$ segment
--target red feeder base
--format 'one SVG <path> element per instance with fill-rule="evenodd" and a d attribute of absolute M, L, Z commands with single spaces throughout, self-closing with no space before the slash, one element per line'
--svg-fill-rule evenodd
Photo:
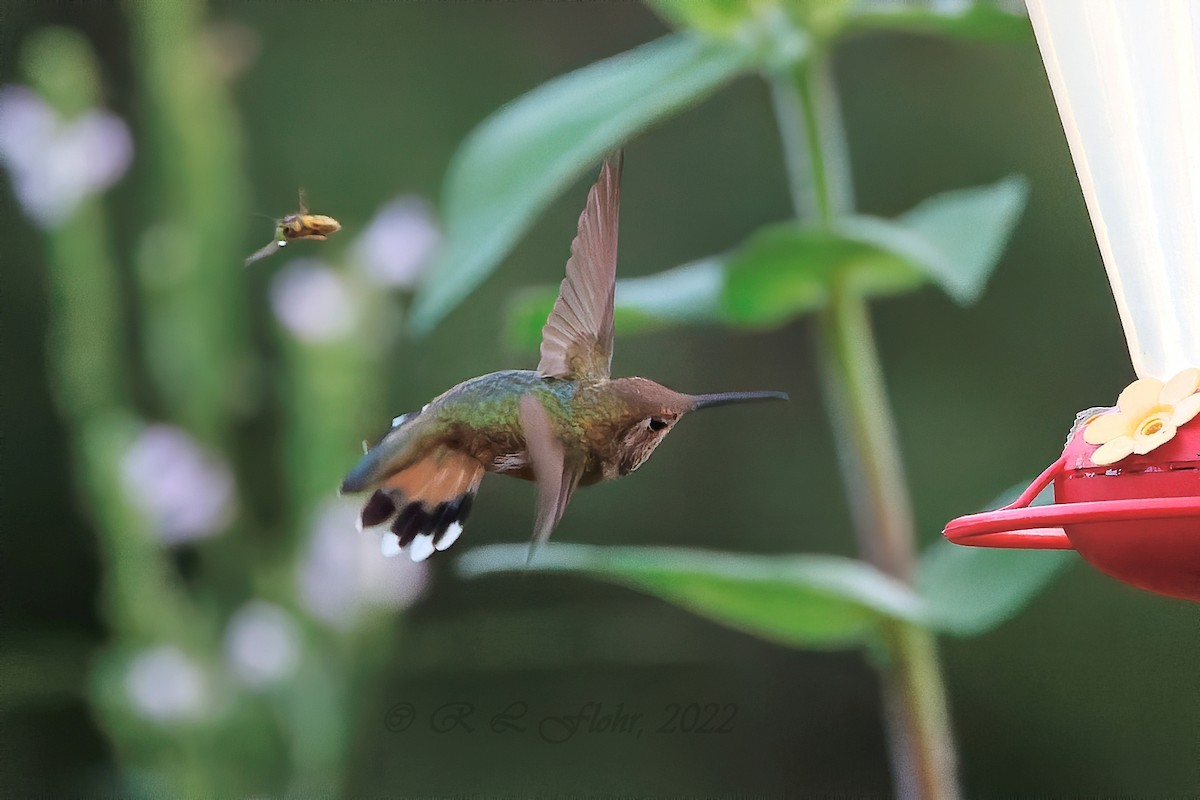
<path fill-rule="evenodd" d="M 950 522 L 943 533 L 953 543 L 973 546 L 1040 549 L 1074 549 L 1095 567 L 1117 579 L 1152 592 L 1200 602 L 1200 425 L 1194 422 L 1179 429 L 1175 437 L 1146 456 L 1132 455 L 1113 465 L 1097 466 L 1090 460 L 1097 447 L 1086 444 L 1081 427 L 1058 460 L 1037 478 L 1014 503 L 999 510 L 961 517 Z M 1053 481 L 1056 504 L 1030 508 L 1029 503 Z"/>

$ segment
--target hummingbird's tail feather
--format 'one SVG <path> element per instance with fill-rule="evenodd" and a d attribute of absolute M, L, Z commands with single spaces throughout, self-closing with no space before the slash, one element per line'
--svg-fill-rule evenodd
<path fill-rule="evenodd" d="M 339 490 L 342 495 L 364 492 L 376 488 L 393 475 L 412 466 L 430 449 L 424 435 L 428 429 L 428 422 L 423 411 L 403 414 L 393 419 L 391 427 L 384 435 L 369 446 L 364 441 L 364 455 L 344 479 Z"/>
<path fill-rule="evenodd" d="M 365 503 L 360 514 L 359 524 L 362 529 L 388 524 L 381 545 L 383 555 L 390 557 L 405 551 L 413 561 L 423 561 L 434 552 L 447 549 L 460 537 L 484 473 L 483 465 L 471 456 L 447 447 L 440 447 L 409 467 L 387 478 Z"/>

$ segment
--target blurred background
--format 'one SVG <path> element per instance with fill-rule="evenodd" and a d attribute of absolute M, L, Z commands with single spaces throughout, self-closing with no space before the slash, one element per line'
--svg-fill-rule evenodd
<path fill-rule="evenodd" d="M 392 418 L 464 379 L 500 368 L 533 368 L 538 354 L 507 349 L 500 338 L 507 301 L 522 286 L 558 282 L 590 176 L 553 203 L 498 271 L 423 341 L 401 333 L 408 291 L 437 245 L 440 180 L 464 135 L 495 109 L 552 77 L 662 36 L 662 19 L 636 3 L 215 4 L 169 20 L 99 4 L 9 4 L 0 23 L 0 82 L 37 88 L 57 111 L 8 93 L 2 310 L 4 390 L 2 773 L 5 795 L 182 792 L 228 796 L 339 795 L 889 794 L 876 676 L 860 653 L 789 651 L 634 592 L 573 577 L 530 575 L 458 580 L 446 555 L 420 566 L 382 561 L 353 528 L 354 506 L 336 498 L 337 480 Z M 860 209 L 894 215 L 933 193 L 1023 173 L 1031 183 L 1029 206 L 980 304 L 963 310 L 933 288 L 875 304 L 874 317 L 924 544 L 936 541 L 946 520 L 976 509 L 1053 461 L 1077 410 L 1110 402 L 1134 375 L 1035 42 L 963 43 L 916 35 L 874 34 L 845 41 L 835 58 Z M 1200 780 L 1200 697 L 1195 682 L 1200 631 L 1195 606 L 1139 592 L 1077 564 L 1015 619 L 978 639 L 941 641 L 966 794 L 1191 794 Z M 808 323 L 757 334 L 699 329 L 618 338 L 614 369 L 692 392 L 761 387 L 789 391 L 791 404 L 711 411 L 684 424 L 635 479 L 577 493 L 557 541 L 707 547 L 755 553 L 854 553 L 849 515 L 819 394 Z M 748 77 L 627 144 L 620 274 L 645 275 L 732 247 L 760 225 L 792 214 L 768 89 Z M 12 153 L 15 109 L 28 119 L 107 108 L 88 134 L 95 184 L 37 198 L 14 187 L 39 166 Z M 578 732 L 564 742 L 545 741 L 535 720 L 576 715 L 588 702 L 665 723 L 671 704 L 734 705 L 732 731 L 722 734 Z M 477 544 L 526 541 L 533 517 L 530 485 L 488 479 L 459 553 Z M 241 260 L 270 239 L 273 219 L 294 210 L 302 186 L 313 211 L 338 217 L 344 230 L 325 243 L 298 243 L 244 271 Z M 80 343 L 108 336 L 119 369 L 79 367 Z M 145 534 L 116 540 L 97 529 L 134 509 Z M 429 720 L 445 704 L 465 704 L 470 730 Z M 80 54 L 93 88 L 60 67 Z M 520 730 L 490 723 L 526 704 Z M 162 567 L 120 577 L 106 563 Z"/>

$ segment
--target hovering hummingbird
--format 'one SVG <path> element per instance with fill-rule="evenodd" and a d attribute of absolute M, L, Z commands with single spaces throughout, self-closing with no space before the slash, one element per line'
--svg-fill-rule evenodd
<path fill-rule="evenodd" d="M 275 221 L 275 229 L 272 241 L 247 258 L 244 263 L 247 267 L 259 260 L 273 254 L 285 246 L 291 241 L 303 239 L 326 240 L 329 235 L 341 230 L 341 224 L 331 216 L 310 214 L 306 206 L 303 188 L 299 194 L 299 210 Z"/>
<path fill-rule="evenodd" d="M 746 401 L 788 398 L 782 392 L 745 392 L 687 395 L 640 377 L 610 378 L 620 182 L 623 156 L 618 152 L 604 163 L 581 216 L 558 297 L 544 327 L 538 370 L 498 371 L 458 384 L 416 412 L 395 418 L 389 431 L 362 458 L 341 484 L 341 493 L 373 492 L 360 511 L 359 528 L 388 525 L 381 547 L 386 557 L 406 550 L 414 562 L 450 547 L 459 538 L 484 474 L 491 472 L 535 481 L 537 495 L 533 547 L 547 539 L 561 518 L 575 488 L 621 477 L 641 466 L 684 414 L 698 409 Z"/>

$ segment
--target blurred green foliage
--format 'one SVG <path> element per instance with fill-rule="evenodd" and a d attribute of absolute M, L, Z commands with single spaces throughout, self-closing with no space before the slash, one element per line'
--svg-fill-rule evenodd
<path fill-rule="evenodd" d="M 140 87 L 145 99 L 144 152 L 155 165 L 145 191 L 153 206 L 135 245 L 118 257 L 98 198 L 87 198 L 44 222 L 51 285 L 49 362 L 59 408 L 70 436 L 80 494 L 99 539 L 103 569 L 100 606 L 111 640 L 96 653 L 86 693 L 122 767 L 110 780 L 123 796 L 239 796 L 261 791 L 336 792 L 345 779 L 356 693 L 379 673 L 373 655 L 395 635 L 396 627 L 371 614 L 342 631 L 314 611 L 304 572 L 323 506 L 328 506 L 342 469 L 339 458 L 360 430 L 355 408 L 378 411 L 381 347 L 337 341 L 314 343 L 284 330 L 282 366 L 286 435 L 279 461 L 247 448 L 242 432 L 265 391 L 252 344 L 240 236 L 246 191 L 241 179 L 239 129 L 224 82 L 209 67 L 201 5 L 132 4 L 128 20 L 139 41 Z M 54 115 L 56 129 L 94 113 L 100 74 L 85 39 L 68 28 L 49 28 L 29 38 L 23 50 L 29 80 L 48 104 L 42 115 Z M 232 498 L 221 488 L 226 472 L 278 470 L 284 479 L 265 490 L 280 493 L 290 512 L 268 522 L 238 494 L 257 484 L 248 475 Z M 364 303 L 356 322 L 365 333 L 396 311 L 391 301 Z M 267 607 L 271 622 L 242 634 L 235 623 L 241 610 Z M 189 547 L 198 564 L 182 570 L 178 536 L 213 539 Z M 96 139 L 89 157 L 104 158 L 105 139 Z M 269 678 L 253 670 L 265 655 Z"/>
<path fill-rule="evenodd" d="M 394 192 L 418 190 L 435 198 L 456 146 L 479 120 L 532 87 L 663 35 L 660 19 L 636 4 L 589 4 L 216 6 L 185 21 L 196 39 L 153 55 L 145 32 L 105 7 L 53 5 L 10 8 L 0 26 L 0 75 L 42 84 L 17 61 L 49 23 L 84 32 L 100 63 L 61 85 L 99 88 L 79 105 L 109 104 L 133 124 L 138 160 L 105 201 L 81 205 L 66 236 L 45 236 L 6 212 L 6 291 L 1 293 L 5 375 L 23 391 L 5 393 L 4 507 L 6 511 L 4 793 L 109 794 L 333 792 L 350 796 L 467 793 L 888 793 L 889 787 L 873 677 L 857 658 L 776 647 L 633 593 L 567 577 L 439 583 L 428 600 L 403 620 L 375 616 L 352 634 L 305 622 L 302 668 L 286 688 L 240 698 L 220 725 L 167 736 L 120 704 L 126 651 L 108 647 L 116 636 L 186 614 L 168 633 L 217 671 L 221 630 L 233 607 L 256 595 L 287 605 L 311 507 L 388 418 L 468 376 L 514 363 L 495 343 L 515 287 L 558 280 L 584 186 L 574 182 L 609 145 L 595 141 L 519 209 L 530 235 L 494 239 L 476 294 L 419 345 L 396 348 L 387 330 L 401 310 L 387 298 L 349 344 L 308 345 L 273 327 L 264 298 L 281 256 L 243 273 L 240 258 L 262 244 L 263 228 L 243 212 L 288 209 L 300 184 L 352 229 Z M 837 22 L 850 39 L 836 56 L 860 206 L 887 218 L 944 189 L 1015 173 L 1029 176 L 1031 207 L 979 305 L 965 312 L 930 291 L 881 306 L 875 316 L 927 553 L 917 580 L 932 574 L 945 628 L 989 634 L 943 645 L 965 782 L 972 795 L 1190 792 L 1194 786 L 1194 609 L 1124 587 L 1079 568 L 1004 627 L 991 628 L 1036 588 L 1074 556 L 967 551 L 936 542 L 941 524 L 1051 460 L 1075 410 L 1109 397 L 1130 378 L 1121 333 L 1027 21 L 980 3 L 946 15 L 920 4 L 866 5 Z M 662 331 L 723 288 L 722 269 L 704 254 L 726 251 L 789 210 L 766 92 L 749 80 L 715 92 L 741 66 L 702 89 L 711 101 L 638 136 L 630 148 L 622 250 L 623 297 L 622 333 L 639 312 L 661 332 L 617 342 L 619 370 L 693 389 L 784 383 L 795 399 L 783 419 L 754 415 L 690 422 L 636 479 L 578 495 L 559 541 L 704 547 L 753 552 L 850 552 L 831 442 L 820 417 L 802 325 L 746 336 L 702 330 Z M 183 421 L 198 438 L 221 429 L 237 475 L 239 518 L 223 535 L 169 554 L 145 543 L 144 519 L 122 503 L 112 459 L 149 418 Z M 521 699 L 536 713 L 568 714 L 594 699 L 661 712 L 666 702 L 736 702 L 737 729 L 727 737 L 580 738 L 563 745 L 487 732 L 486 717 Z M 523 487 L 488 483 L 465 544 L 522 541 L 531 516 Z M 424 715 L 441 703 L 466 699 L 479 707 L 477 734 L 390 733 L 383 720 L 394 704 L 412 701 Z M 218 372 L 182 371 L 151 325 L 172 329 L 159 284 L 205 341 L 179 344 L 181 359 L 216 354 Z M 211 104 L 219 68 L 189 60 L 216 44 L 219 64 L 250 64 Z M 171 166 L 171 155 L 213 151 L 180 138 L 216 135 L 221 165 Z M 1017 42 L 965 46 L 887 29 Z M 186 305 L 188 285 L 218 304 L 210 316 Z M 685 280 L 649 274 L 675 262 Z M 771 42 L 777 58 L 808 43 Z M 503 276 L 481 282 L 511 248 Z M 186 397 L 193 382 L 213 406 Z M 85 502 L 69 502 L 77 480 Z M 88 409 L 88 436 L 75 426 Z"/>

